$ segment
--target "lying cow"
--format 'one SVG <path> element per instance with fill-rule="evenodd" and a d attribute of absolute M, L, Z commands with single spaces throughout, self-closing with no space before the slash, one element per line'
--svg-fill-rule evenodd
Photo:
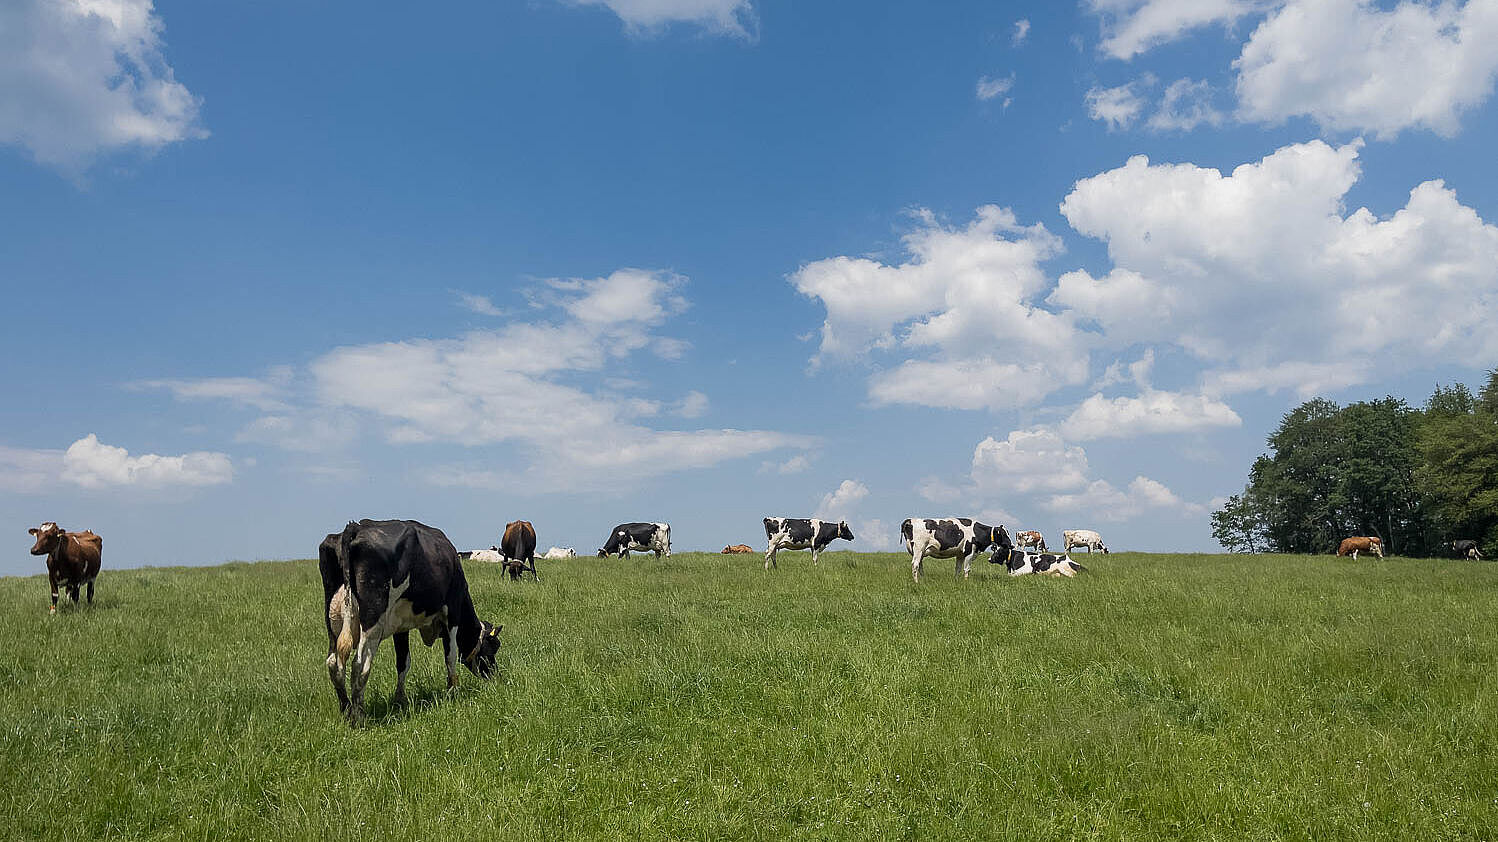
<path fill-rule="evenodd" d="M 1099 533 L 1092 530 L 1064 530 L 1064 552 L 1069 553 L 1072 549 L 1084 547 L 1088 549 L 1089 555 L 1095 550 L 1105 554 L 1109 554 L 1109 549 L 1104 543 Z"/>
<path fill-rule="evenodd" d="M 615 527 L 603 548 L 599 549 L 597 555 L 601 558 L 611 555 L 626 559 L 631 551 L 653 552 L 656 558 L 670 557 L 670 525 L 666 523 L 650 523 L 637 522 L 620 524 Z"/>
<path fill-rule="evenodd" d="M 405 679 L 410 667 L 409 631 L 417 630 L 428 647 L 440 637 L 443 641 L 449 690 L 457 687 L 457 661 L 485 680 L 494 674 L 502 627 L 481 620 L 474 608 L 457 551 L 440 530 L 410 520 L 362 521 L 348 524 L 342 533 L 328 534 L 319 547 L 319 567 L 324 586 L 326 627 L 330 646 L 326 664 L 341 707 L 352 724 L 364 717 L 364 693 L 377 649 L 386 636 L 394 639 L 397 671 L 396 705 L 405 704 Z M 351 693 L 345 690 L 344 675 L 351 653 L 354 657 Z"/>
<path fill-rule="evenodd" d="M 74 605 L 78 604 L 81 587 L 87 587 L 87 602 L 91 605 L 94 595 L 94 583 L 99 573 L 101 564 L 102 538 L 91 531 L 66 532 L 52 522 L 45 522 L 38 527 L 28 529 L 28 533 L 36 538 L 30 554 L 35 556 L 46 555 L 51 597 L 50 614 L 56 613 L 60 587 L 65 588 Z"/>
<path fill-rule="evenodd" d="M 1452 542 L 1451 546 L 1453 551 L 1458 557 L 1462 557 L 1471 560 L 1482 560 L 1483 556 L 1480 551 L 1477 542 L 1473 540 L 1457 540 Z"/>
<path fill-rule="evenodd" d="M 924 557 L 953 558 L 956 573 L 966 579 L 970 574 L 972 558 L 991 547 L 997 547 L 1006 553 L 1013 548 L 1012 540 L 1002 525 L 991 527 L 968 518 L 907 518 L 902 522 L 901 531 L 907 551 L 911 554 L 912 575 L 915 582 L 919 583 Z"/>
<path fill-rule="evenodd" d="M 554 546 L 548 549 L 541 557 L 550 560 L 559 560 L 577 557 L 574 548 L 568 547 L 563 548 Z"/>
<path fill-rule="evenodd" d="M 853 541 L 854 535 L 843 520 L 835 523 L 818 519 L 771 517 L 765 517 L 763 523 L 768 545 L 766 554 L 765 569 L 777 566 L 776 557 L 779 550 L 784 549 L 794 550 L 811 549 L 813 564 L 819 564 L 819 555 L 833 540 L 842 539 Z"/>
<path fill-rule="evenodd" d="M 539 576 L 534 564 L 537 539 L 533 526 L 527 521 L 520 520 L 508 523 L 501 539 L 500 550 L 504 557 L 503 565 L 512 580 L 519 580 L 528 569 L 535 581 L 539 582 Z"/>
<path fill-rule="evenodd" d="M 1342 540 L 1336 553 L 1338 557 L 1349 556 L 1356 559 L 1359 552 L 1369 552 L 1382 559 L 1383 555 L 1381 538 L 1375 537 L 1351 537 Z"/>
<path fill-rule="evenodd" d="M 1013 549 L 1003 556 L 997 549 L 990 559 L 991 563 L 1005 562 L 1010 576 L 1019 576 L 1031 574 L 1047 575 L 1071 578 L 1078 572 L 1084 572 L 1088 569 L 1071 559 L 1068 555 L 1063 554 L 1059 555 L 1046 552 L 1030 553 L 1020 549 Z"/>
<path fill-rule="evenodd" d="M 739 544 L 726 546 L 719 554 L 751 554 L 755 551 L 747 545 Z"/>
<path fill-rule="evenodd" d="M 502 563 L 504 560 L 504 556 L 497 546 L 491 545 L 489 549 L 469 552 L 461 555 L 470 560 L 487 562 L 492 563 Z"/>
<path fill-rule="evenodd" d="M 1021 549 L 1034 549 L 1043 552 L 1047 551 L 1047 547 L 1042 533 L 1038 531 L 1030 530 L 1017 532 L 1014 535 L 1016 546 Z"/>

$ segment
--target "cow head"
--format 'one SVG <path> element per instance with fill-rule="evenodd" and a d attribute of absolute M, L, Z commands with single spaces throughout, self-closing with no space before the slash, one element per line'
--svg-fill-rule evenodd
<path fill-rule="evenodd" d="M 1014 545 L 1010 536 L 1005 529 L 1003 525 L 999 525 L 991 530 L 990 539 L 990 543 L 994 546 L 1007 553 L 1013 549 Z"/>
<path fill-rule="evenodd" d="M 28 529 L 28 533 L 37 539 L 29 554 L 40 556 L 49 554 L 55 550 L 64 532 L 54 522 L 45 522 L 40 527 Z"/>
<path fill-rule="evenodd" d="M 854 536 L 847 524 L 843 521 L 840 521 L 838 525 L 838 532 L 836 537 L 850 541 L 855 540 Z"/>
<path fill-rule="evenodd" d="M 497 655 L 501 646 L 500 635 L 503 625 L 495 626 L 485 621 L 480 621 L 480 631 L 478 640 L 469 654 L 464 659 L 465 666 L 478 677 L 489 680 L 495 672 Z"/>
<path fill-rule="evenodd" d="M 601 548 L 597 551 L 596 556 L 598 558 L 605 558 L 608 554 L 606 549 Z"/>

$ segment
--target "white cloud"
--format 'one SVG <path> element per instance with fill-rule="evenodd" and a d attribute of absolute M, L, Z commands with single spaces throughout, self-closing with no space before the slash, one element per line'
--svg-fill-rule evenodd
<path fill-rule="evenodd" d="M 1406 129 L 1423 128 L 1447 137 L 1458 132 L 1460 114 L 1490 98 L 1498 68 L 1498 0 L 1469 0 L 1465 2 L 1401 2 L 1386 10 L 1366 0 L 1289 0 L 1254 31 L 1235 64 L 1240 118 L 1277 124 L 1290 117 L 1305 115 L 1327 129 L 1366 132 L 1389 138 Z"/>
<path fill-rule="evenodd" d="M 1015 82 L 1015 77 L 1012 73 L 1009 77 L 996 78 L 985 76 L 978 81 L 976 89 L 977 99 L 984 101 L 988 101 L 1010 92 Z M 1006 107 L 1009 103 L 1007 96 L 1004 103 Z"/>
<path fill-rule="evenodd" d="M 809 469 L 811 462 L 810 457 L 805 453 L 795 455 L 782 462 L 765 461 L 761 463 L 760 473 L 777 473 L 783 475 L 789 475 L 801 473 Z"/>
<path fill-rule="evenodd" d="M 1060 432 L 1069 439 L 1079 441 L 1113 437 L 1128 438 L 1146 434 L 1195 432 L 1213 428 L 1241 426 L 1242 420 L 1228 405 L 1207 396 L 1146 389 L 1138 396 L 1108 399 L 1097 393 L 1083 401 L 1060 425 Z"/>
<path fill-rule="evenodd" d="M 162 23 L 149 0 L 13 0 L 0 5 L 0 142 L 25 147 L 37 161 L 71 172 L 82 172 L 102 153 L 129 147 L 152 151 L 171 142 L 207 136 L 198 124 L 198 100 L 178 81 L 162 52 Z"/>
<path fill-rule="evenodd" d="M 815 514 L 816 518 L 840 520 L 846 519 L 862 500 L 868 497 L 870 493 L 869 489 L 863 484 L 854 480 L 848 479 L 841 482 L 837 488 L 823 496 Z"/>
<path fill-rule="evenodd" d="M 692 390 L 685 397 L 672 406 L 672 414 L 689 419 L 702 417 L 708 412 L 710 405 L 709 397 L 700 391 Z"/>
<path fill-rule="evenodd" d="M 632 32 L 652 34 L 675 24 L 695 25 L 711 33 L 746 38 L 753 38 L 757 25 L 751 0 L 565 0 L 578 5 L 604 6 L 616 14 Z"/>
<path fill-rule="evenodd" d="M 995 494 L 1025 494 L 1037 491 L 1052 492 L 1076 488 L 1086 484 L 1089 471 L 1088 461 L 1083 447 L 1068 445 L 1055 431 L 1045 427 L 1013 431 L 1002 441 L 987 437 L 976 446 L 972 458 L 971 477 L 979 492 L 991 497 Z"/>
<path fill-rule="evenodd" d="M 501 317 L 505 315 L 505 311 L 495 305 L 488 296 L 461 291 L 455 292 L 461 306 L 465 309 L 476 314 L 494 317 Z"/>
<path fill-rule="evenodd" d="M 63 456 L 61 479 L 86 488 L 101 488 L 113 486 L 139 486 L 152 487 L 217 485 L 232 482 L 233 472 L 231 460 L 226 454 L 214 452 L 191 452 L 178 457 L 147 454 L 131 457 L 126 449 L 101 443 L 94 433 L 69 445 Z"/>
<path fill-rule="evenodd" d="M 1016 47 L 1021 45 L 1026 42 L 1031 28 L 1031 22 L 1027 19 L 1019 19 L 1014 23 L 1011 38 L 1011 44 Z"/>
<path fill-rule="evenodd" d="M 887 526 L 881 519 L 871 519 L 861 521 L 854 527 L 855 543 L 859 548 L 872 552 L 883 552 L 895 549 L 897 530 Z"/>
<path fill-rule="evenodd" d="M 184 379 L 152 379 L 137 381 L 127 384 L 127 388 L 139 390 L 168 390 L 177 400 L 222 400 L 267 411 L 286 410 L 285 391 L 291 375 L 289 369 L 279 368 L 273 370 L 266 378 L 234 377 L 219 377 Z"/>
<path fill-rule="evenodd" d="M 1405 207 L 1382 219 L 1365 208 L 1346 214 L 1343 198 L 1360 177 L 1358 142 L 1335 148 L 1317 141 L 1284 147 L 1259 162 L 1237 167 L 1230 175 L 1189 164 L 1152 165 L 1143 155 L 1131 158 L 1125 166 L 1078 182 L 1062 204 L 1062 212 L 1079 232 L 1105 240 L 1115 268 L 1100 279 L 1082 270 L 1064 275 L 1047 301 L 1071 316 L 1096 325 L 1105 344 L 1122 348 L 1134 343 L 1175 343 L 1211 366 L 1204 378 L 1220 393 L 1254 386 L 1302 388 L 1293 375 L 1361 382 L 1372 373 L 1498 356 L 1498 336 L 1488 329 L 1498 314 L 1498 229 L 1484 221 L 1439 180 L 1415 186 Z"/>
<path fill-rule="evenodd" d="M 1100 48 L 1106 55 L 1125 60 L 1158 46 L 1175 40 L 1192 31 L 1214 24 L 1229 24 L 1271 4 L 1265 0 L 1085 0 L 1089 10 L 1101 17 L 1104 36 Z"/>
<path fill-rule="evenodd" d="M 1090 118 L 1105 122 L 1110 132 L 1129 128 L 1144 110 L 1146 104 L 1142 92 L 1144 88 L 1154 84 L 1153 77 L 1147 76 L 1123 85 L 1111 88 L 1094 87 L 1085 94 L 1085 102 Z"/>
<path fill-rule="evenodd" d="M 1158 109 L 1146 123 L 1146 127 L 1155 131 L 1190 131 L 1201 125 L 1221 126 L 1225 116 L 1213 104 L 1214 91 L 1208 82 L 1181 78 L 1167 86 Z"/>
<path fill-rule="evenodd" d="M 964 497 L 964 490 L 935 476 L 929 476 L 924 478 L 916 485 L 915 490 L 920 497 L 934 503 L 943 504 L 956 502 Z"/>
<path fill-rule="evenodd" d="M 1080 492 L 1053 495 L 1042 502 L 1043 507 L 1052 511 L 1085 515 L 1087 521 L 1121 522 L 1137 517 L 1149 510 L 1174 510 L 1185 514 L 1200 515 L 1206 511 L 1205 506 L 1186 502 L 1160 482 L 1140 475 L 1136 477 L 1123 491 L 1103 480 L 1095 480 Z"/>
<path fill-rule="evenodd" d="M 0 491 L 27 493 L 43 492 L 54 485 L 59 477 L 62 469 L 63 451 L 46 449 L 25 449 L 0 446 Z"/>
<path fill-rule="evenodd" d="M 907 359 L 870 377 L 869 395 L 874 404 L 910 403 L 951 408 L 1009 408 L 1018 403 L 1031 403 L 1064 386 L 1086 381 L 1088 353 L 1070 318 L 1038 307 L 1033 300 L 1050 287 L 1038 264 L 1060 252 L 1060 242 L 1040 225 L 1021 227 L 1009 210 L 987 205 L 979 209 L 975 221 L 963 228 L 945 228 L 928 212 L 918 213 L 919 226 L 903 238 L 910 260 L 894 266 L 866 258 L 836 257 L 805 264 L 789 277 L 799 292 L 822 301 L 827 313 L 814 366 L 836 359 L 853 359 L 896 351 Z"/>

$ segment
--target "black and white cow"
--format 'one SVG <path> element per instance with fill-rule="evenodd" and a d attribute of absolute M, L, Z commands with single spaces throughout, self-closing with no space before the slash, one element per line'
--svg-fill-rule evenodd
<path fill-rule="evenodd" d="M 1091 530 L 1064 530 L 1064 552 L 1068 553 L 1074 548 L 1084 547 L 1088 549 L 1089 555 L 1096 550 L 1104 554 L 1108 554 L 1109 550 L 1098 532 Z"/>
<path fill-rule="evenodd" d="M 1465 558 L 1469 560 L 1482 560 L 1483 557 L 1476 541 L 1472 540 L 1457 540 L 1452 542 L 1451 546 L 1453 551 L 1458 557 Z"/>
<path fill-rule="evenodd" d="M 765 568 L 777 567 L 776 555 L 780 549 L 796 550 L 811 549 L 813 564 L 819 564 L 819 555 L 833 540 L 842 539 L 852 541 L 855 537 L 845 522 L 841 521 L 835 523 L 818 519 L 771 517 L 765 517 L 763 522 L 768 544 L 766 555 Z"/>
<path fill-rule="evenodd" d="M 966 579 L 970 574 L 972 558 L 991 547 L 996 546 L 1005 551 L 1012 549 L 1013 543 L 1003 526 L 991 527 L 968 518 L 907 518 L 902 522 L 901 531 L 906 547 L 912 558 L 912 574 L 915 582 L 920 582 L 923 559 L 927 556 L 938 558 L 953 558 L 956 573 Z"/>
<path fill-rule="evenodd" d="M 666 523 L 650 523 L 637 522 L 620 524 L 614 527 L 608 540 L 597 554 L 600 558 L 615 554 L 620 558 L 627 558 L 631 551 L 653 552 L 658 560 L 663 555 L 668 558 L 671 554 L 670 541 L 670 525 Z"/>
<path fill-rule="evenodd" d="M 989 561 L 994 563 L 1005 561 L 1010 576 L 1020 576 L 1032 573 L 1072 578 L 1078 572 L 1085 572 L 1087 568 L 1071 559 L 1068 555 L 1045 552 L 1035 553 L 1027 552 L 1021 549 L 1011 549 L 1006 553 L 997 549 Z"/>
<path fill-rule="evenodd" d="M 494 673 L 502 626 L 495 626 L 477 617 L 456 549 L 440 530 L 409 520 L 350 522 L 342 533 L 329 534 L 319 547 L 319 565 L 325 590 L 325 617 L 329 640 L 328 671 L 341 706 L 352 724 L 363 720 L 364 693 L 378 646 L 385 637 L 394 638 L 397 666 L 396 706 L 405 703 L 404 687 L 410 664 L 409 631 L 419 631 L 428 647 L 440 637 L 444 645 L 449 690 L 457 686 L 457 664 L 459 660 L 474 674 L 488 680 Z M 351 694 L 345 690 L 344 672 L 351 653 L 354 657 Z"/>

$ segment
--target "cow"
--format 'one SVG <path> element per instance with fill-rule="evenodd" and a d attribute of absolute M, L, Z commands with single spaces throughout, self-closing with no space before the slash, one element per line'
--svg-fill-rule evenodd
<path fill-rule="evenodd" d="M 833 541 L 839 539 L 854 540 L 854 535 L 844 521 L 835 523 L 818 519 L 765 517 L 763 523 L 768 545 L 766 554 L 765 570 L 778 566 L 775 559 L 780 549 L 798 550 L 810 548 L 814 565 L 819 563 L 819 554 Z"/>
<path fill-rule="evenodd" d="M 571 547 L 554 547 L 549 548 L 541 557 L 544 559 L 556 560 L 572 558 L 576 557 L 575 549 Z"/>
<path fill-rule="evenodd" d="M 487 549 L 461 553 L 460 556 L 475 561 L 480 561 L 492 563 L 500 563 L 505 560 L 504 556 L 497 546 L 492 546 Z"/>
<path fill-rule="evenodd" d="M 1046 552 L 1032 553 L 1017 548 L 1009 550 L 1007 554 L 1001 554 L 1002 550 L 996 550 L 990 559 L 991 563 L 1005 562 L 1010 576 L 1019 576 L 1033 573 L 1067 578 L 1074 577 L 1077 572 L 1084 572 L 1088 569 L 1073 560 L 1066 554 L 1054 554 Z"/>
<path fill-rule="evenodd" d="M 78 604 L 80 588 L 87 586 L 87 604 L 93 604 L 94 584 L 100 570 L 102 545 L 102 538 L 91 531 L 73 532 L 63 531 L 55 522 L 44 522 L 39 527 L 28 529 L 28 534 L 34 536 L 35 542 L 29 553 L 35 556 L 46 555 L 51 595 L 49 614 L 56 614 L 60 587 L 65 588 L 74 605 Z"/>
<path fill-rule="evenodd" d="M 528 521 L 518 520 L 507 524 L 501 540 L 500 548 L 503 555 L 505 568 L 512 580 L 520 580 L 527 569 L 531 572 L 535 581 L 539 582 L 539 576 L 534 563 L 535 558 L 536 536 L 533 526 Z"/>
<path fill-rule="evenodd" d="M 1104 543 L 1099 533 L 1092 530 L 1064 530 L 1064 552 L 1068 553 L 1074 548 L 1087 547 L 1089 555 L 1096 550 L 1109 555 L 1109 549 Z"/>
<path fill-rule="evenodd" d="M 458 661 L 479 678 L 488 679 L 494 675 L 502 628 L 479 618 L 472 602 L 457 551 L 441 530 L 410 520 L 365 520 L 349 523 L 341 533 L 328 534 L 319 547 L 319 566 L 325 593 L 324 613 L 329 642 L 326 666 L 342 710 L 352 725 L 363 722 L 365 689 L 379 644 L 388 636 L 394 639 L 398 679 L 393 704 L 405 704 L 405 682 L 410 666 L 409 631 L 417 630 L 428 647 L 439 638 L 443 640 L 449 690 L 456 689 Z M 344 672 L 351 655 L 355 658 L 350 672 L 351 692 L 345 690 Z"/>
<path fill-rule="evenodd" d="M 1048 551 L 1042 532 L 1030 530 L 1017 532 L 1013 535 L 1017 547 L 1023 549 L 1035 549 L 1042 552 Z"/>
<path fill-rule="evenodd" d="M 1359 552 L 1369 552 L 1380 558 L 1384 558 L 1381 538 L 1375 537 L 1350 537 L 1341 541 L 1336 553 L 1337 557 L 1350 556 L 1355 560 Z"/>
<path fill-rule="evenodd" d="M 1456 540 L 1451 543 L 1452 550 L 1459 557 L 1463 557 L 1469 560 L 1482 560 L 1483 556 L 1480 551 L 1477 542 L 1473 540 Z"/>
<path fill-rule="evenodd" d="M 726 546 L 719 554 L 750 554 L 754 553 L 753 548 L 743 544 Z"/>
<path fill-rule="evenodd" d="M 901 531 L 907 551 L 911 554 L 913 580 L 919 584 L 924 557 L 953 558 L 955 572 L 966 580 L 970 574 L 972 558 L 991 547 L 997 546 L 1006 553 L 1013 548 L 1012 540 L 1003 526 L 991 527 L 968 518 L 907 518 L 902 522 Z"/>
<path fill-rule="evenodd" d="M 598 550 L 597 556 L 601 558 L 611 555 L 626 559 L 631 551 L 653 552 L 658 560 L 663 555 L 667 558 L 671 556 L 670 541 L 670 525 L 666 523 L 653 523 L 636 522 L 619 524 L 612 531 L 603 548 Z"/>

